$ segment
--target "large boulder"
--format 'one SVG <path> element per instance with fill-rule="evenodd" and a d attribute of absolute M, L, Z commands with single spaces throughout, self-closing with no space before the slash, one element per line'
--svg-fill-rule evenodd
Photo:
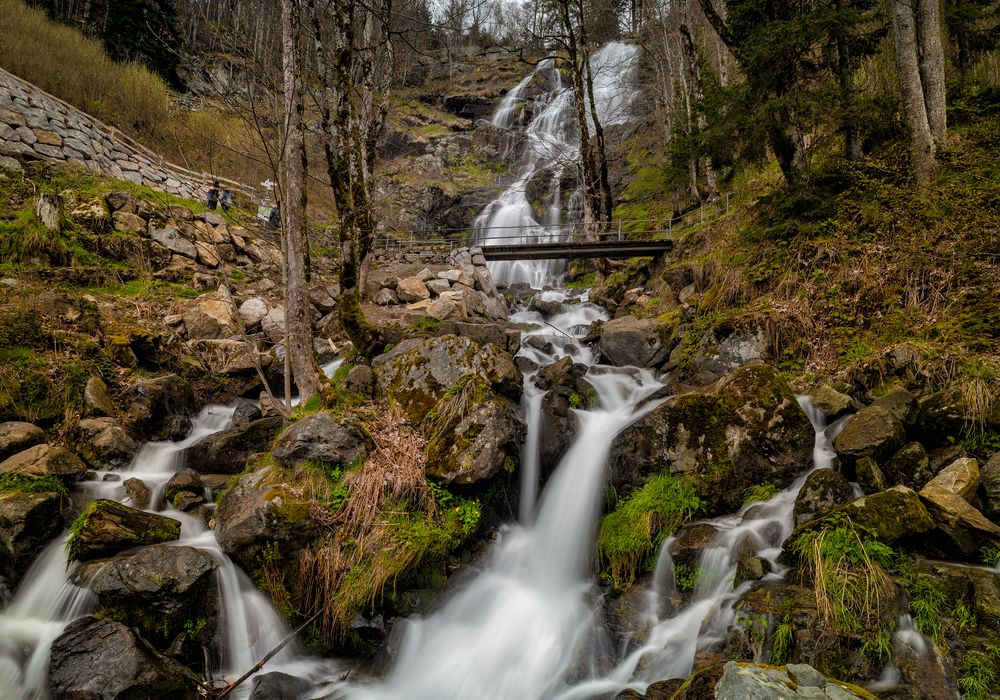
<path fill-rule="evenodd" d="M 183 314 L 184 325 L 189 339 L 195 340 L 208 339 L 222 339 L 231 337 L 239 334 L 242 328 L 242 321 L 234 304 L 228 293 L 213 292 L 197 298 L 194 305 Z"/>
<path fill-rule="evenodd" d="M 150 236 L 154 241 L 163 246 L 172 252 L 190 259 L 195 259 L 197 256 L 197 249 L 193 243 L 185 238 L 183 234 L 175 227 L 169 224 L 159 228 L 151 228 L 150 232 Z"/>
<path fill-rule="evenodd" d="M 171 518 L 133 508 L 105 499 L 100 499 L 90 503 L 73 525 L 67 547 L 70 560 L 84 561 L 113 555 L 134 547 L 171 541 L 180 538 L 181 523 Z"/>
<path fill-rule="evenodd" d="M 141 446 L 114 418 L 105 417 L 83 419 L 78 423 L 76 450 L 93 469 L 118 469 L 128 466 L 139 450 Z"/>
<path fill-rule="evenodd" d="M 578 422 L 572 409 L 591 409 L 597 404 L 597 394 L 593 387 L 584 377 L 590 369 L 582 363 L 573 363 L 569 356 L 540 369 L 534 377 L 535 386 L 547 392 L 540 398 L 539 463 L 543 476 L 550 473 L 575 440 L 577 434 Z"/>
<path fill-rule="evenodd" d="M 281 463 L 290 466 L 305 462 L 319 462 L 335 466 L 345 466 L 363 461 L 372 447 L 371 439 L 359 425 L 350 420 L 339 420 L 326 413 L 320 412 L 297 421 L 287 429 L 275 440 L 272 452 L 273 456 Z"/>
<path fill-rule="evenodd" d="M 280 672 L 269 672 L 254 677 L 250 696 L 250 700 L 300 700 L 306 697 L 313 688 L 311 683 L 301 678 Z"/>
<path fill-rule="evenodd" d="M 281 416 L 269 416 L 241 424 L 231 429 L 212 434 L 201 440 L 187 450 L 186 466 L 201 473 L 230 474 L 240 474 L 254 455 L 268 450 L 283 422 Z"/>
<path fill-rule="evenodd" d="M 62 494 L 51 492 L 27 493 L 13 492 L 0 495 L 0 588 L 14 590 L 34 556 L 43 549 L 46 544 L 63 531 L 64 517 L 69 508 L 69 502 Z"/>
<path fill-rule="evenodd" d="M 76 480 L 86 472 L 86 465 L 75 455 L 66 449 L 46 444 L 39 444 L 13 455 L 0 463 L 0 475 L 8 473 L 26 476 L 51 476 L 60 478 L 66 481 Z"/>
<path fill-rule="evenodd" d="M 44 442 L 44 430 L 30 423 L 15 421 L 0 423 L 0 462 L 17 453 Z"/>
<path fill-rule="evenodd" d="M 798 526 L 824 515 L 839 506 L 854 499 L 854 490 L 842 475 L 831 469 L 818 469 L 809 474 L 797 495 L 793 510 L 794 525 Z"/>
<path fill-rule="evenodd" d="M 835 509 L 823 517 L 811 520 L 796 529 L 786 541 L 790 543 L 796 541 L 799 535 L 804 532 L 821 528 L 828 524 L 840 522 L 845 517 L 858 526 L 870 531 L 881 541 L 887 544 L 892 544 L 903 539 L 917 537 L 933 530 L 935 524 L 917 493 L 905 486 L 896 486 L 886 490 L 859 498 Z"/>
<path fill-rule="evenodd" d="M 894 386 L 874 401 L 871 405 L 883 407 L 897 420 L 906 425 L 913 425 L 917 415 L 917 404 L 914 395 L 902 386 Z"/>
<path fill-rule="evenodd" d="M 227 491 L 219 503 L 216 515 L 216 537 L 223 550 L 235 558 L 246 568 L 252 567 L 259 552 L 273 543 L 282 548 L 299 546 L 306 541 L 313 530 L 309 502 L 294 485 L 287 483 L 278 471 L 267 466 L 253 472 L 242 475 L 234 486 Z"/>
<path fill-rule="evenodd" d="M 845 467 L 851 470 L 858 459 L 868 456 L 880 462 L 892 455 L 903 443 L 905 432 L 903 425 L 888 409 L 883 406 L 873 404 L 858 412 L 847 424 L 834 440 L 834 448 Z"/>
<path fill-rule="evenodd" d="M 99 598 L 96 613 L 99 617 L 108 617 L 138 629 L 143 637 L 162 649 L 168 647 L 181 633 L 195 633 L 205 641 L 211 640 L 217 611 L 216 571 L 217 566 L 209 554 L 196 548 L 184 546 L 155 545 L 143 548 L 130 556 L 87 562 L 71 574 L 71 582 L 93 592 Z"/>
<path fill-rule="evenodd" d="M 157 378 L 140 379 L 125 391 L 125 402 L 128 407 L 127 423 L 133 431 L 149 440 L 178 439 L 186 435 L 191 429 L 191 416 L 196 414 L 197 406 L 193 390 L 187 381 L 176 375 L 169 374 Z"/>
<path fill-rule="evenodd" d="M 149 650 L 127 626 L 113 620 L 88 616 L 70 623 L 65 630 L 52 644 L 49 671 L 50 694 L 54 700 L 197 700 L 197 677 L 178 663 L 167 657 Z"/>
<path fill-rule="evenodd" d="M 399 280 L 396 289 L 396 294 L 399 300 L 404 303 L 412 303 L 422 301 L 430 298 L 431 294 L 426 285 L 419 277 L 408 277 Z"/>
<path fill-rule="evenodd" d="M 279 307 L 270 308 L 261 320 L 262 328 L 268 338 L 272 343 L 279 344 L 284 342 L 286 329 L 285 308 Z"/>
<path fill-rule="evenodd" d="M 1000 431 L 1000 401 L 993 401 L 983 416 L 974 407 L 970 406 L 960 386 L 954 386 L 924 397 L 920 401 L 916 423 L 923 433 L 944 437 L 957 435 L 965 428 L 977 424 L 984 428 Z"/>
<path fill-rule="evenodd" d="M 960 495 L 933 484 L 929 484 L 920 491 L 920 496 L 937 527 L 936 536 L 937 544 L 948 554 L 978 559 L 981 549 L 987 545 L 1000 549 L 1000 527 L 989 520 Z"/>
<path fill-rule="evenodd" d="M 932 479 L 924 487 L 935 487 L 954 494 L 969 502 L 973 500 L 980 482 L 980 472 L 977 459 L 966 457 L 956 460 L 944 468 Z"/>
<path fill-rule="evenodd" d="M 198 472 L 186 466 L 174 473 L 164 486 L 163 492 L 163 496 L 167 502 L 173 503 L 178 495 L 182 493 L 188 493 L 200 496 L 205 492 L 205 486 L 201 476 Z"/>
<path fill-rule="evenodd" d="M 807 698 L 818 700 L 877 700 L 876 696 L 859 687 L 828 679 L 812 667 L 805 664 L 789 664 L 786 668 L 730 661 L 725 665 L 723 674 L 715 686 L 715 700 L 803 700 Z"/>
<path fill-rule="evenodd" d="M 97 376 L 91 376 L 86 383 L 83 397 L 84 403 L 84 412 L 85 416 L 94 417 L 109 417 L 115 415 L 115 409 L 107 386 L 103 380 Z"/>
<path fill-rule="evenodd" d="M 808 392 L 814 406 L 821 411 L 828 420 L 835 420 L 850 412 L 854 407 L 854 402 L 851 397 L 838 391 L 828 384 L 823 384 Z"/>
<path fill-rule="evenodd" d="M 519 400 L 522 388 L 522 377 L 509 354 L 492 344 L 480 344 L 466 337 L 446 335 L 432 338 L 413 338 L 402 341 L 389 352 L 375 358 L 371 366 L 376 374 L 378 395 L 382 398 L 393 397 L 412 421 L 419 423 L 447 392 L 464 380 L 473 377 L 487 385 L 494 391 L 513 400 Z"/>
<path fill-rule="evenodd" d="M 608 320 L 602 327 L 600 338 L 600 351 L 604 358 L 611 364 L 618 366 L 652 367 L 660 364 L 667 358 L 669 349 L 667 344 L 672 327 L 653 319 L 641 319 L 630 316 Z"/>
<path fill-rule="evenodd" d="M 809 466 L 815 435 L 813 427 L 789 387 L 774 368 L 764 365 L 751 365 L 736 370 L 722 382 L 716 392 L 683 394 L 669 399 L 621 433 L 612 444 L 610 460 L 611 470 L 610 482 L 621 492 L 633 489 L 664 469 L 675 475 L 691 478 L 710 515 L 739 510 L 744 491 L 751 486 L 767 482 L 783 487 L 789 485 L 796 475 Z"/>

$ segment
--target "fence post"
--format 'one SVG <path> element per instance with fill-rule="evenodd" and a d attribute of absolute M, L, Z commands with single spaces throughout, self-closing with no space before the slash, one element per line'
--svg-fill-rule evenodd
<path fill-rule="evenodd" d="M 623 239 L 622 234 L 622 220 L 619 219 L 618 224 L 618 240 L 620 243 Z"/>

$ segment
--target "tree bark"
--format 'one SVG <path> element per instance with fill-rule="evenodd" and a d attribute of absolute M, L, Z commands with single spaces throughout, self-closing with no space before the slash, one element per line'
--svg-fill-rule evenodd
<path fill-rule="evenodd" d="M 935 146 L 928 119 L 917 56 L 916 24 L 913 10 L 907 0 L 889 0 L 890 17 L 894 39 L 895 59 L 902 98 L 905 121 L 910 141 L 911 163 L 919 182 L 928 182 L 935 168 Z"/>
<path fill-rule="evenodd" d="M 303 402 L 319 390 L 320 383 L 313 345 L 311 310 L 306 289 L 306 258 L 304 228 L 305 193 L 304 182 L 304 162 L 305 156 L 302 125 L 303 111 L 301 77 L 299 63 L 299 34 L 300 28 L 298 0 L 282 0 L 282 56 L 285 110 L 285 147 L 283 155 L 284 177 L 284 200 L 282 210 L 285 243 L 284 250 L 287 271 L 286 286 L 286 325 L 288 330 L 286 352 L 289 357 L 300 398 Z"/>
<path fill-rule="evenodd" d="M 944 63 L 944 53 L 941 40 L 942 26 L 940 8 L 940 0 L 916 0 L 916 14 L 919 49 L 919 64 L 929 127 L 936 147 L 941 148 L 946 143 L 946 105 Z"/>
<path fill-rule="evenodd" d="M 845 141 L 845 158 L 850 161 L 860 161 L 863 157 L 863 152 L 857 118 L 854 95 L 853 68 L 849 44 L 842 28 L 836 28 L 837 74 L 840 91 L 843 114 L 842 129 Z M 843 0 L 836 0 L 835 6 L 838 13 L 843 11 Z"/>

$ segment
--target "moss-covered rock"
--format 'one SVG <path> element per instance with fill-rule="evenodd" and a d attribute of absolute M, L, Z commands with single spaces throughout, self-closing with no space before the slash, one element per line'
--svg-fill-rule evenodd
<path fill-rule="evenodd" d="M 794 531 L 786 542 L 795 542 L 802 533 L 818 529 L 847 518 L 856 526 L 869 532 L 883 543 L 892 544 L 905 538 L 911 538 L 928 532 L 933 529 L 935 524 L 917 493 L 905 486 L 896 486 L 887 490 L 859 498 L 835 509 L 825 516 L 808 522 Z"/>
<path fill-rule="evenodd" d="M 186 466 L 202 473 L 225 474 L 238 474 L 245 468 L 255 454 L 266 452 L 271 445 L 283 422 L 280 416 L 259 417 L 259 408 L 252 406 L 258 415 L 257 419 L 235 425 L 232 429 L 212 434 L 201 440 L 187 450 Z"/>
<path fill-rule="evenodd" d="M 920 442 L 911 442 L 899 449 L 882 467 L 883 473 L 890 483 L 894 485 L 899 484 L 918 490 L 924 486 L 934 475 L 931 469 L 927 452 Z"/>
<path fill-rule="evenodd" d="M 886 407 L 878 405 L 872 405 L 856 413 L 834 440 L 834 448 L 846 468 L 852 470 L 857 460 L 866 456 L 871 457 L 878 462 L 890 457 L 903 443 L 905 432 L 903 425 Z"/>
<path fill-rule="evenodd" d="M 113 417 L 85 418 L 78 423 L 76 447 L 77 451 L 93 469 L 117 469 L 127 466 L 139 451 L 141 446 Z"/>
<path fill-rule="evenodd" d="M 781 488 L 790 484 L 796 474 L 808 467 L 814 441 L 814 431 L 808 418 L 797 402 L 789 387 L 774 368 L 762 364 L 739 368 L 723 381 L 715 393 L 690 393 L 671 398 L 621 433 L 611 447 L 611 484 L 623 493 L 635 488 L 652 475 L 662 471 L 690 477 L 709 514 L 729 513 L 739 509 L 744 491 L 755 484 L 770 482 Z"/>
<path fill-rule="evenodd" d="M 105 499 L 100 499 L 90 503 L 73 524 L 66 545 L 70 560 L 82 561 L 109 556 L 134 547 L 166 542 L 178 539 L 180 535 L 181 523 L 171 518 L 139 510 Z"/>
<path fill-rule="evenodd" d="M 836 471 L 829 469 L 818 469 L 810 473 L 797 495 L 793 511 L 793 518 L 796 526 L 801 525 L 825 514 L 837 507 L 853 499 L 854 491 L 850 484 Z"/>

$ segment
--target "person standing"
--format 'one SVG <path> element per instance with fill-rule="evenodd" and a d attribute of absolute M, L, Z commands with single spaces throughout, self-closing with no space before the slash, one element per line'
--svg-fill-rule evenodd
<path fill-rule="evenodd" d="M 229 189 L 224 189 L 221 194 L 219 201 L 221 207 L 224 212 L 227 213 L 234 203 L 234 195 Z"/>
<path fill-rule="evenodd" d="M 207 196 L 207 205 L 210 210 L 215 210 L 219 202 L 220 193 L 219 192 L 219 181 L 216 180 L 208 191 Z"/>

